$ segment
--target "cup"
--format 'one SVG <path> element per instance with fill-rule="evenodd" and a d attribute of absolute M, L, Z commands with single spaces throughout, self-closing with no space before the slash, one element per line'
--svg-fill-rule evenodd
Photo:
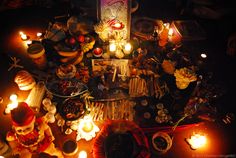
<path fill-rule="evenodd" d="M 47 65 L 47 61 L 44 47 L 42 44 L 36 43 L 34 44 L 32 44 L 28 47 L 27 52 L 29 56 L 35 65 L 40 69 L 45 69 Z"/>
<path fill-rule="evenodd" d="M 70 157 L 74 157 L 77 153 L 78 149 L 77 142 L 75 140 L 69 139 L 67 140 L 63 143 L 63 153 L 65 156 L 69 158 Z"/>

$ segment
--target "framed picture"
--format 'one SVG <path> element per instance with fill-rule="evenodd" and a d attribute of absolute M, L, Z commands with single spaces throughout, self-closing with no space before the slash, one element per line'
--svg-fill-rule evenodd
<path fill-rule="evenodd" d="M 98 19 L 101 21 L 108 21 L 117 20 L 123 24 L 125 32 L 124 39 L 128 40 L 130 39 L 130 35 L 131 9 L 131 0 L 98 0 L 98 10 L 97 8 Z"/>

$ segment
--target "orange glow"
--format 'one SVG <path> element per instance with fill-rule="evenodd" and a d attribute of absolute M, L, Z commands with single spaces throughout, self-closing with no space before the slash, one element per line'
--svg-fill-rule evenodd
<path fill-rule="evenodd" d="M 206 145 L 207 141 L 207 140 L 206 136 L 199 134 L 195 134 L 190 137 L 191 138 L 186 139 L 186 140 L 191 147 L 191 149 L 195 150 L 196 149 L 200 148 Z"/>

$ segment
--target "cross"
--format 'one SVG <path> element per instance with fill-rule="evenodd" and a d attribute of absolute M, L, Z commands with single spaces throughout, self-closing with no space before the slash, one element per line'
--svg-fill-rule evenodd
<path fill-rule="evenodd" d="M 24 67 L 18 64 L 20 60 L 21 59 L 17 59 L 16 57 L 10 57 L 13 62 L 13 63 L 9 65 L 11 65 L 8 69 L 8 71 L 12 70 L 14 68 L 18 68 L 16 67 L 20 68 L 24 68 Z"/>

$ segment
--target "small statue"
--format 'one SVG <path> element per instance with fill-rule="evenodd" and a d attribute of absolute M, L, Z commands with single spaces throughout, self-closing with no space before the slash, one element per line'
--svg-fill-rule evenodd
<path fill-rule="evenodd" d="M 39 153 L 43 152 L 48 154 L 52 156 L 56 156 L 60 158 L 64 157 L 61 151 L 56 148 L 53 142 L 55 138 L 52 134 L 51 130 L 46 121 L 44 117 L 36 118 L 36 117 L 32 109 L 24 102 L 20 102 L 17 108 L 13 109 L 11 112 L 11 117 L 13 126 L 13 129 L 7 133 L 6 139 L 7 139 L 14 155 L 18 155 L 22 158 L 31 158 L 33 153 L 39 154 Z"/>

